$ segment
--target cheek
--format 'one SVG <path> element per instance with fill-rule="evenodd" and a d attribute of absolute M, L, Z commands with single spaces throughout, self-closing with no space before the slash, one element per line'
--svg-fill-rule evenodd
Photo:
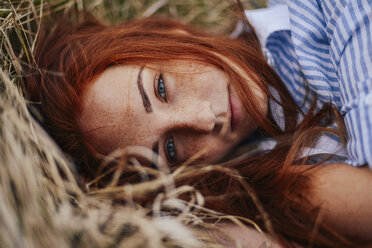
<path fill-rule="evenodd" d="M 176 77 L 175 84 L 175 89 L 177 89 L 177 97 L 190 98 L 196 97 L 197 98 L 211 98 L 216 97 L 223 94 L 226 89 L 227 85 L 227 80 L 223 73 L 216 72 L 212 71 L 208 71 L 203 73 L 192 73 L 186 74 L 188 73 L 178 74 L 174 76 Z"/>
<path fill-rule="evenodd" d="M 191 157 L 199 153 L 201 155 L 198 160 L 205 162 L 211 163 L 216 162 L 219 160 L 229 152 L 233 146 L 233 144 L 225 142 L 220 136 L 216 136 L 200 135 L 202 136 L 194 137 L 188 136 L 183 138 L 185 147 L 184 154 L 184 158 L 186 159 Z"/>

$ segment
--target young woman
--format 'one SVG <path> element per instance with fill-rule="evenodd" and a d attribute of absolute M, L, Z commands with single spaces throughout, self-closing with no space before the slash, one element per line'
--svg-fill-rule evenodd
<path fill-rule="evenodd" d="M 100 160 L 106 155 L 125 146 L 143 146 L 160 155 L 160 164 L 166 164 L 171 170 L 196 155 L 193 165 L 202 167 L 207 164 L 217 163 L 236 174 L 212 172 L 198 175 L 178 182 L 192 184 L 206 196 L 206 206 L 225 213 L 251 218 L 285 245 L 291 245 L 290 241 L 305 245 L 348 247 L 365 244 L 372 240 L 372 216 L 369 190 L 372 186 L 371 173 L 368 169 L 356 169 L 344 163 L 358 165 L 371 164 L 369 100 L 371 39 L 370 28 L 371 5 L 362 1 L 358 4 L 351 2 L 333 5 L 328 1 L 321 2 L 321 6 L 311 1 L 304 4 L 292 0 L 290 8 L 292 30 L 280 32 L 275 31 L 265 37 L 263 28 L 256 37 L 253 26 L 238 39 L 211 35 L 170 20 L 154 19 L 135 20 L 116 26 L 107 27 L 89 18 L 85 22 L 72 24 L 61 20 L 54 29 L 40 37 L 35 56 L 37 71 L 27 75 L 27 92 L 32 101 L 39 102 L 45 126 L 63 149 L 74 158 L 81 175 L 88 180 L 97 176 Z M 254 153 L 244 145 L 252 139 L 256 142 L 263 139 L 268 142 L 254 143 L 265 148 Z M 346 19 L 358 10 L 362 18 L 353 19 L 352 31 L 346 32 L 342 27 L 349 28 Z M 154 161 L 137 157 L 144 165 L 153 166 Z M 359 59 L 348 62 L 349 54 L 357 54 Z M 347 151 L 343 149 L 342 141 L 347 143 Z M 323 167 L 313 165 L 329 163 Z M 347 131 L 346 139 L 343 120 Z"/>

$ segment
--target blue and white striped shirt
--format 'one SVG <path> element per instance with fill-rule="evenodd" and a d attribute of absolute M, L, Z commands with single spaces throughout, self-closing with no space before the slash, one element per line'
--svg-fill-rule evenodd
<path fill-rule="evenodd" d="M 312 100 L 305 97 L 306 92 L 311 93 L 316 93 L 318 98 L 317 105 L 318 110 L 326 103 L 332 102 L 340 111 L 344 119 L 348 134 L 347 151 L 348 163 L 355 166 L 369 165 L 372 169 L 372 25 L 372 1 L 368 0 L 278 0 L 269 2 L 269 8 L 265 9 L 246 11 L 247 16 L 255 28 L 269 63 L 277 72 L 286 84 L 290 92 L 299 106 L 306 112 L 309 108 Z M 309 88 L 305 88 L 305 81 L 309 83 Z"/>

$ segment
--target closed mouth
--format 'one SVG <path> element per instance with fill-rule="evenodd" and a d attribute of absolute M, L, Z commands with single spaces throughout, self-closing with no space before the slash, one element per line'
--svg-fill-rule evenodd
<path fill-rule="evenodd" d="M 230 116 L 230 121 L 231 131 L 234 131 L 239 123 L 241 115 L 241 107 L 238 96 L 234 93 L 232 89 L 229 86 L 229 98 Z"/>

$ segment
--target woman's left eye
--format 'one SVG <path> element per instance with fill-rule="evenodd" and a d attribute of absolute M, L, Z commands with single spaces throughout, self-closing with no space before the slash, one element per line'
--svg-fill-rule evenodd
<path fill-rule="evenodd" d="M 176 155 L 176 151 L 174 141 L 174 139 L 171 135 L 167 141 L 166 140 L 165 146 L 165 150 L 166 156 L 168 160 L 168 161 L 173 162 L 175 161 Z"/>
<path fill-rule="evenodd" d="M 164 81 L 163 76 L 164 75 L 160 74 L 157 81 L 158 81 L 157 90 L 160 97 L 162 97 L 167 103 L 166 88 Z"/>

